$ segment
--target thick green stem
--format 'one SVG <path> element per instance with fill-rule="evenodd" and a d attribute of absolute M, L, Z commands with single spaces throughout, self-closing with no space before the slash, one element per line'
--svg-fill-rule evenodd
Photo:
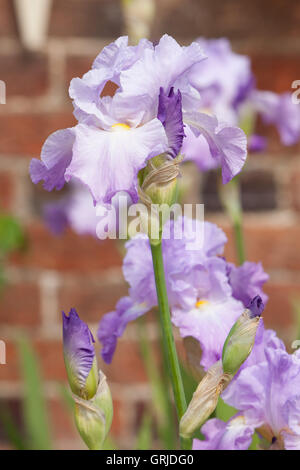
<path fill-rule="evenodd" d="M 187 407 L 183 384 L 181 374 L 173 333 L 170 315 L 164 270 L 161 243 L 151 246 L 152 255 L 156 286 L 160 316 L 160 320 L 165 350 L 167 357 L 170 376 L 174 397 L 178 417 L 179 421 L 185 412 Z M 181 439 L 181 445 L 183 449 L 191 449 L 192 442 L 191 439 Z"/>

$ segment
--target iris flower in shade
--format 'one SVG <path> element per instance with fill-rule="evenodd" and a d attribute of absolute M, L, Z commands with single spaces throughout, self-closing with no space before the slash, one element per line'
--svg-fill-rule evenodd
<path fill-rule="evenodd" d="M 249 303 L 256 295 L 260 295 L 264 304 L 266 304 L 268 297 L 262 290 L 263 286 L 269 279 L 269 275 L 263 271 L 262 263 L 244 262 L 243 265 L 237 267 L 230 263 L 228 263 L 228 269 L 229 281 L 232 288 L 232 292 L 234 297 L 242 302 L 246 308 Z"/>
<path fill-rule="evenodd" d="M 193 67 L 189 76 L 191 86 L 198 90 L 201 96 L 199 108 L 208 113 L 213 113 L 217 118 L 220 126 L 224 122 L 231 125 L 247 124 L 255 121 L 255 115 L 261 115 L 266 124 L 274 124 L 277 128 L 283 145 L 291 145 L 300 140 L 300 107 L 292 103 L 292 96 L 289 92 L 279 95 L 275 93 L 256 89 L 254 76 L 252 72 L 250 60 L 247 56 L 234 53 L 227 38 L 207 40 L 201 38 L 196 41 L 202 46 L 207 56 L 206 60 L 200 62 Z M 223 182 L 227 181 L 224 166 L 224 155 L 214 155 L 213 148 L 206 149 L 202 134 L 197 138 L 185 129 L 186 137 L 184 141 L 182 151 L 186 160 L 193 160 L 200 170 L 203 171 L 222 166 Z M 266 149 L 267 143 L 267 138 L 254 134 L 249 136 L 248 148 L 249 152 L 260 152 Z M 233 166 L 227 173 L 229 177 L 239 170 Z M 234 159 L 236 165 L 241 164 L 241 158 L 236 155 Z M 236 139 L 237 130 L 231 136 Z"/>
<path fill-rule="evenodd" d="M 191 84 L 200 92 L 201 98 L 201 106 L 216 114 L 221 121 L 225 121 L 232 124 L 238 124 L 238 116 L 236 110 L 239 104 L 245 100 L 254 86 L 254 82 L 250 60 L 247 56 L 239 54 L 233 52 L 229 41 L 225 38 L 208 40 L 201 38 L 196 41 L 200 44 L 207 56 L 206 60 L 194 66 L 191 75 Z"/>
<path fill-rule="evenodd" d="M 135 203 L 138 199 L 138 184 L 137 175 L 140 169 L 146 166 L 148 160 L 157 155 L 165 153 L 170 158 L 176 157 L 180 150 L 184 137 L 183 123 L 186 112 L 193 110 L 193 122 L 190 128 L 197 136 L 201 134 L 208 144 L 213 158 L 220 159 L 225 183 L 242 169 L 246 156 L 246 137 L 239 128 L 224 126 L 220 127 L 216 118 L 203 115 L 195 111 L 199 106 L 200 93 L 190 84 L 190 73 L 194 65 L 202 61 L 205 57 L 199 44 L 193 43 L 187 47 L 182 47 L 170 36 L 164 35 L 156 46 L 144 39 L 136 46 L 128 46 L 126 38 L 120 38 L 105 48 L 95 61 L 92 69 L 81 78 L 73 79 L 70 86 L 70 95 L 73 101 L 74 111 L 78 124 L 73 128 L 57 131 L 48 138 L 42 149 L 41 160 L 33 159 L 30 166 L 30 172 L 33 183 L 43 180 L 45 190 L 61 189 L 65 182 L 75 178 L 79 180 L 89 188 L 95 203 L 110 203 L 114 195 L 120 191 L 126 191 Z M 115 88 L 114 96 L 107 96 L 107 89 L 109 85 Z"/>
<path fill-rule="evenodd" d="M 255 109 L 262 117 L 266 124 L 273 124 L 277 127 L 282 143 L 287 146 L 295 144 L 300 139 L 300 108 L 292 102 L 292 97 L 290 93 L 284 93 L 280 95 L 272 92 L 264 91 L 254 91 L 251 95 L 251 101 Z"/>
<path fill-rule="evenodd" d="M 193 442 L 193 450 L 247 450 L 251 443 L 254 430 L 253 427 L 246 423 L 245 418 L 241 415 L 236 416 L 226 423 L 216 418 L 208 420 L 202 427 L 201 430 L 205 438 L 204 440 L 194 439 Z"/>
<path fill-rule="evenodd" d="M 92 398 L 96 392 L 98 384 L 98 377 L 97 364 L 94 347 L 94 339 L 88 327 L 79 317 L 75 309 L 72 308 L 68 316 L 63 312 L 62 316 L 63 322 L 63 342 L 64 358 L 69 382 L 73 393 L 86 399 Z"/>

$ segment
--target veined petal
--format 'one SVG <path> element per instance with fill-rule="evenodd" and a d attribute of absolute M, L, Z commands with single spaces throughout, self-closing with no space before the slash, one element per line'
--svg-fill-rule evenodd
<path fill-rule="evenodd" d="M 145 119 L 153 118 L 157 112 L 159 94 L 161 86 L 165 93 L 169 93 L 172 85 L 177 92 L 176 82 L 181 79 L 184 74 L 188 73 L 191 67 L 205 57 L 199 44 L 193 43 L 187 47 L 182 47 L 170 36 L 164 35 L 160 40 L 158 45 L 152 50 L 146 49 L 140 59 L 128 70 L 121 73 L 120 80 L 122 90 L 121 95 L 124 100 L 129 101 L 135 98 L 138 107 L 138 101 L 137 97 L 145 95 L 152 97 L 152 106 L 145 113 Z"/>
<path fill-rule="evenodd" d="M 183 143 L 181 152 L 184 156 L 186 161 L 193 161 L 198 167 L 200 171 L 207 171 L 211 169 L 217 168 L 219 166 L 219 162 L 217 158 L 213 158 L 207 141 L 203 135 L 195 136 L 195 135 L 188 125 L 185 125 L 185 132 L 186 136 L 183 140 Z"/>
<path fill-rule="evenodd" d="M 212 156 L 219 159 L 222 169 L 222 176 L 224 184 L 229 182 L 234 176 L 240 172 L 245 162 L 247 155 L 247 141 L 246 136 L 240 128 L 234 127 L 228 127 L 220 126 L 215 116 L 212 116 L 205 113 L 189 112 L 184 114 L 184 122 L 190 126 L 196 137 L 203 135 L 208 142 Z"/>
<path fill-rule="evenodd" d="M 42 149 L 41 156 L 41 160 L 33 159 L 30 164 L 30 175 L 34 185 L 43 180 L 44 182 L 44 189 L 50 191 L 54 189 L 60 190 L 65 185 L 65 171 L 72 159 L 72 153 L 75 137 L 73 128 L 66 129 L 57 131 L 48 137 Z"/>
<path fill-rule="evenodd" d="M 115 193 L 122 191 L 128 192 L 135 203 L 138 199 L 137 190 L 137 173 L 146 163 L 147 159 L 166 151 L 168 146 L 167 139 L 163 126 L 157 118 L 141 127 L 127 130 L 122 128 L 111 131 L 104 131 L 95 127 L 79 124 L 76 128 L 76 137 L 73 152 L 73 157 L 65 175 L 67 180 L 74 176 L 88 186 L 96 202 L 110 202 Z"/>

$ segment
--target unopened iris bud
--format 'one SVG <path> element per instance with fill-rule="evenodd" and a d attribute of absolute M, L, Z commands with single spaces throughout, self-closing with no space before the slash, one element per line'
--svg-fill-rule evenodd
<path fill-rule="evenodd" d="M 165 155 L 158 155 L 150 160 L 147 166 L 143 169 L 143 173 L 141 173 L 142 182 L 141 187 L 145 194 L 150 199 L 152 204 L 159 204 L 157 205 L 165 204 L 170 206 L 176 202 L 178 189 L 177 180 L 179 173 L 179 169 L 178 165 L 181 160 L 181 157 L 171 160 L 167 159 Z"/>
<path fill-rule="evenodd" d="M 231 380 L 231 377 L 226 374 L 224 374 L 222 366 L 222 361 L 220 360 L 213 365 L 207 372 L 203 379 L 202 379 L 193 395 L 192 399 L 187 410 L 181 419 L 180 424 L 180 436 L 184 438 L 188 438 L 192 437 L 195 431 L 206 421 L 216 408 L 219 396 Z"/>
<path fill-rule="evenodd" d="M 112 399 L 109 387 L 107 383 L 106 378 L 102 372 L 100 372 L 100 379 L 97 391 L 94 397 L 90 400 L 84 400 L 74 395 L 75 407 L 75 421 L 79 434 L 90 450 L 100 450 L 110 429 L 113 415 L 113 406 Z"/>
<path fill-rule="evenodd" d="M 233 376 L 238 370 L 249 355 L 254 345 L 255 338 L 261 315 L 263 311 L 264 307 L 261 297 L 257 295 L 250 303 L 248 307 L 238 319 L 233 326 L 230 331 L 223 346 L 222 359 L 224 373 L 228 374 Z"/>
<path fill-rule="evenodd" d="M 100 450 L 111 426 L 113 412 L 113 407 L 111 393 L 104 375 L 100 370 L 98 373 L 97 363 L 94 346 L 94 339 L 88 327 L 79 317 L 75 309 L 72 308 L 68 316 L 63 313 L 63 341 L 64 357 L 69 383 L 73 393 L 73 398 L 75 402 L 75 421 L 79 433 L 90 450 Z"/>
<path fill-rule="evenodd" d="M 94 347 L 94 339 L 88 327 L 79 317 L 75 309 L 71 309 L 68 317 L 63 311 L 63 341 L 64 359 L 69 382 L 72 392 L 79 397 L 87 400 L 93 397 L 98 389 L 99 377 Z"/>

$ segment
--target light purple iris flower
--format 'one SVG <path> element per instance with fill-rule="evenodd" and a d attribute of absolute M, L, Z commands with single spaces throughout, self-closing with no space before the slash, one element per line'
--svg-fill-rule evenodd
<path fill-rule="evenodd" d="M 256 114 L 261 115 L 264 121 L 269 124 L 274 124 L 277 128 L 283 145 L 291 145 L 300 140 L 300 107 L 292 103 L 292 96 L 289 92 L 281 95 L 266 91 L 260 91 L 255 88 L 255 79 L 252 73 L 250 59 L 246 56 L 234 53 L 228 40 L 223 38 L 208 40 L 201 38 L 197 42 L 202 46 L 208 58 L 193 67 L 189 76 L 191 85 L 199 91 L 201 96 L 199 108 L 208 113 L 212 113 L 218 118 L 219 126 L 224 122 L 231 125 L 237 125 L 248 119 L 253 120 Z M 186 128 L 187 137 L 184 142 L 182 150 L 186 160 L 193 160 L 202 172 L 221 165 L 223 176 L 223 182 L 227 182 L 224 168 L 224 161 L 219 153 L 217 157 L 213 153 L 213 149 L 206 149 L 202 135 L 196 139 Z M 252 152 L 262 152 L 266 147 L 267 141 L 263 136 L 249 135 L 248 150 Z M 226 171 L 230 178 L 238 172 L 238 168 L 234 169 L 230 164 L 230 169 Z M 240 161 L 236 154 L 234 159 L 236 163 Z"/>
<path fill-rule="evenodd" d="M 165 153 L 174 158 L 180 150 L 184 136 L 183 125 L 186 112 L 193 112 L 193 122 L 190 127 L 195 134 L 203 136 L 208 143 L 213 158 L 219 159 L 223 169 L 224 183 L 233 177 L 243 166 L 246 156 L 246 138 L 241 129 L 220 125 L 214 117 L 206 117 L 195 111 L 199 106 L 200 93 L 190 84 L 190 73 L 193 67 L 205 58 L 200 45 L 195 42 L 187 47 L 182 47 L 170 36 L 164 35 L 156 46 L 144 39 L 136 46 L 128 46 L 127 38 L 120 38 L 105 48 L 96 59 L 91 70 L 82 77 L 73 79 L 70 86 L 70 95 L 73 101 L 74 111 L 78 124 L 73 128 L 57 131 L 48 138 L 43 147 L 40 160 L 33 159 L 30 166 L 30 172 L 33 183 L 43 180 L 45 190 L 61 189 L 65 182 L 75 178 L 79 180 L 89 188 L 95 203 L 108 204 L 117 192 L 126 191 L 135 203 L 138 199 L 138 186 L 137 173 L 146 165 L 147 160 L 159 154 Z M 105 96 L 107 83 L 114 83 L 116 88 L 114 96 Z"/>
<path fill-rule="evenodd" d="M 282 143 L 287 146 L 295 144 L 300 138 L 300 107 L 292 101 L 292 97 L 290 93 L 284 93 L 280 95 L 272 92 L 264 91 L 253 91 L 251 95 L 251 102 L 256 110 L 267 124 L 273 124 L 277 127 Z"/>
<path fill-rule="evenodd" d="M 193 450 L 247 450 L 251 443 L 254 430 L 253 427 L 246 423 L 244 416 L 236 416 L 226 423 L 216 418 L 208 420 L 202 427 L 201 430 L 206 440 L 193 439 Z"/>
<path fill-rule="evenodd" d="M 194 440 L 194 449 L 227 450 L 240 450 L 249 448 L 254 431 L 257 431 L 258 435 L 265 438 L 275 448 L 291 450 L 300 450 L 300 407 L 298 390 L 300 386 L 300 353 L 288 354 L 285 349 L 284 343 L 277 337 L 275 332 L 264 328 L 262 320 L 257 333 L 254 347 L 250 355 L 222 395 L 224 401 L 238 410 L 238 414 L 226 423 L 215 419 L 208 421 L 201 429 L 205 437 L 204 441 Z"/>
<path fill-rule="evenodd" d="M 162 246 L 168 296 L 173 322 L 179 329 L 181 336 L 192 336 L 200 342 L 203 351 L 201 363 L 206 369 L 221 357 L 223 344 L 230 329 L 237 318 L 245 308 L 242 302 L 234 297 L 228 275 L 228 266 L 222 255 L 227 238 L 222 230 L 212 223 L 204 222 L 203 229 L 203 245 L 198 237 L 201 222 L 186 218 L 179 218 L 174 222 L 169 222 L 164 226 Z M 148 236 L 140 234 L 126 243 L 127 252 L 124 259 L 123 268 L 124 276 L 129 285 L 129 298 L 118 306 L 115 312 L 105 315 L 100 322 L 98 336 L 103 345 L 103 354 L 106 361 L 111 361 L 117 338 L 123 333 L 126 323 L 135 318 L 131 314 L 134 305 L 136 317 L 157 306 L 157 299 L 150 246 Z M 253 279 L 245 277 L 244 281 L 248 289 Z M 180 230 L 183 236 L 178 239 L 176 237 Z M 113 340 L 114 348 L 109 347 Z M 125 309 L 128 304 L 129 314 Z M 259 289 L 255 294 L 261 294 Z M 109 330 L 106 326 L 109 321 Z M 120 329 L 120 317 L 122 320 Z M 107 349 L 111 354 L 107 354 Z"/>
<path fill-rule="evenodd" d="M 85 388 L 86 382 L 94 363 L 95 356 L 94 343 L 94 339 L 88 327 L 79 317 L 75 309 L 71 308 L 68 316 L 63 312 L 62 316 L 63 322 L 63 345 L 65 362 L 68 374 L 70 385 L 72 386 L 72 390 L 76 389 L 81 390 Z"/>
<path fill-rule="evenodd" d="M 281 344 L 278 348 L 267 347 L 264 351 L 265 360 L 244 368 L 234 382 L 223 394 L 223 398 L 229 404 L 240 410 L 248 423 L 257 429 L 259 433 L 270 441 L 277 441 L 279 447 L 291 450 L 300 450 L 300 406 L 299 398 L 300 376 L 300 357 L 299 352 L 289 355 Z"/>

